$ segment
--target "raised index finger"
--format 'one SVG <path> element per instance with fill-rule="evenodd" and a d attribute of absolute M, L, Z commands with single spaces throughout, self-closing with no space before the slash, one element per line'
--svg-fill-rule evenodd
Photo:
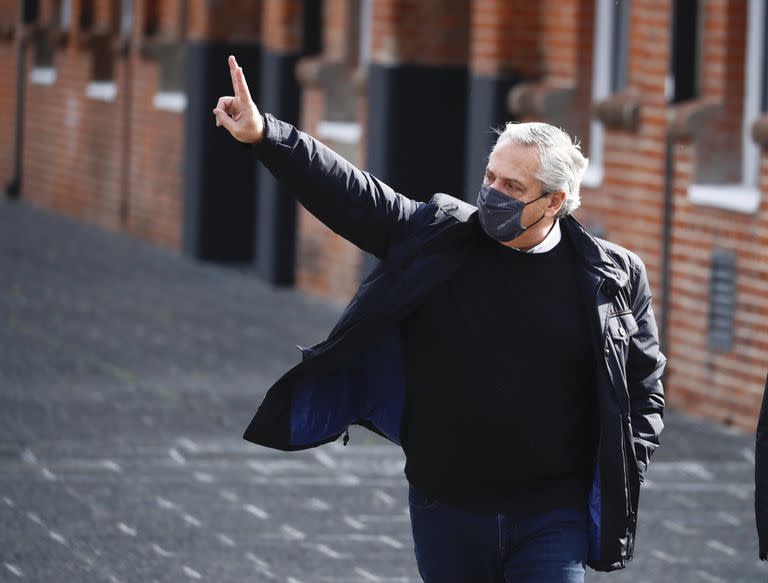
<path fill-rule="evenodd" d="M 238 65 L 234 56 L 230 56 L 228 60 L 230 69 L 235 97 L 242 100 L 243 99 L 249 101 L 252 99 L 242 70 Z"/>

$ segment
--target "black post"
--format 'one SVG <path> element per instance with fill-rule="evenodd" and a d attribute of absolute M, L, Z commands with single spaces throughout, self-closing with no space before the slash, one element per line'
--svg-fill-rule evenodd
<path fill-rule="evenodd" d="M 297 203 L 294 198 L 262 165 L 258 165 L 256 180 L 257 200 L 255 214 L 256 231 L 252 244 L 255 257 L 255 271 L 265 280 L 275 285 L 292 286 L 295 280 Z M 260 65 L 261 92 L 252 92 L 261 111 L 271 113 L 280 119 L 298 125 L 301 94 L 301 88 L 296 78 L 295 69 L 300 58 L 319 52 L 321 48 L 323 6 L 320 0 L 302 0 L 302 46 L 295 52 L 280 52 L 266 47 L 262 49 Z"/>
<path fill-rule="evenodd" d="M 665 149 L 664 186 L 663 241 L 661 283 L 662 292 L 661 305 L 662 310 L 661 321 L 660 346 L 662 350 L 667 351 L 669 312 L 671 304 L 669 296 L 671 285 L 671 254 L 673 219 L 673 187 L 674 165 L 674 154 L 673 150 L 675 141 L 673 135 L 667 135 Z"/>
<path fill-rule="evenodd" d="M 497 135 L 494 130 L 503 126 L 506 122 L 511 120 L 507 107 L 507 97 L 510 91 L 515 85 L 523 80 L 520 75 L 512 73 L 483 76 L 472 74 L 469 81 L 469 97 L 467 121 L 467 137 L 466 170 L 463 199 L 474 204 L 481 184 L 491 148 L 496 143 Z"/>
<path fill-rule="evenodd" d="M 387 65 L 372 63 L 369 70 L 369 86 L 368 169 L 408 197 L 427 201 L 434 192 L 444 192 L 463 199 L 466 137 L 467 83 L 467 69 L 463 66 Z"/>
<path fill-rule="evenodd" d="M 186 78 L 188 102 L 185 124 L 183 249 L 185 253 L 201 260 L 226 262 L 249 263 L 253 257 L 252 253 L 255 163 L 253 152 L 237 142 L 221 126 L 217 129 L 212 111 L 220 96 L 232 94 L 232 84 L 227 61 L 228 55 L 234 54 L 245 71 L 252 94 L 258 95 L 258 65 L 260 61 L 260 46 L 256 44 L 234 44 L 197 41 L 187 43 L 185 56 Z"/>
<path fill-rule="evenodd" d="M 37 21 L 38 4 L 36 0 L 20 0 L 20 20 L 17 35 L 18 41 L 17 64 L 15 144 L 14 153 L 13 175 L 6 187 L 6 193 L 9 198 L 17 200 L 20 196 L 21 190 L 23 151 L 23 143 L 25 82 L 25 69 L 27 37 L 25 28 L 27 24 Z"/>
<path fill-rule="evenodd" d="M 272 176 L 263 166 L 259 164 L 256 178 L 257 188 L 256 223 L 257 227 L 253 243 L 256 271 L 265 280 L 276 285 L 289 286 L 294 283 L 297 204 L 293 195 Z M 300 88 L 295 76 L 295 70 L 299 54 L 282 54 L 264 47 L 260 63 L 261 89 L 258 100 L 260 110 L 270 113 L 282 120 L 297 125 L 299 116 Z"/>

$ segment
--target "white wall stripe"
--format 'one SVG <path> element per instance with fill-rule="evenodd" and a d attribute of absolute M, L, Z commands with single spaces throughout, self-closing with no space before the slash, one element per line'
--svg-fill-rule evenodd
<path fill-rule="evenodd" d="M 19 568 L 12 564 L 5 562 L 4 565 L 11 573 L 17 577 L 21 578 L 24 576 L 22 571 Z"/>
<path fill-rule="evenodd" d="M 163 549 L 163 548 L 156 544 L 152 544 L 152 549 L 159 555 L 165 558 L 169 558 L 174 556 L 177 554 L 176 553 Z"/>
<path fill-rule="evenodd" d="M 122 522 L 118 522 L 117 527 L 120 531 L 129 536 L 134 536 L 134 538 L 137 534 L 137 530 L 128 526 Z"/>
<path fill-rule="evenodd" d="M 269 518 L 269 514 L 262 509 L 254 505 L 250 504 L 244 505 L 244 509 L 251 514 L 261 519 L 265 520 Z"/>
<path fill-rule="evenodd" d="M 190 578 L 193 579 L 198 580 L 202 579 L 202 575 L 197 571 L 185 565 L 184 564 L 183 569 L 184 573 Z"/>

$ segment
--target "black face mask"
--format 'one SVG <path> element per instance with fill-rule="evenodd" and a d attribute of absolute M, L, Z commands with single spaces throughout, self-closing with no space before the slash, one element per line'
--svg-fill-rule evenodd
<path fill-rule="evenodd" d="M 544 218 L 546 212 L 533 223 L 527 226 L 523 226 L 520 221 L 523 210 L 526 206 L 550 194 L 545 193 L 532 201 L 525 203 L 510 197 L 488 185 L 482 185 L 477 198 L 478 213 L 481 225 L 486 234 L 502 243 L 511 241 L 523 234 L 529 228 L 536 224 Z"/>

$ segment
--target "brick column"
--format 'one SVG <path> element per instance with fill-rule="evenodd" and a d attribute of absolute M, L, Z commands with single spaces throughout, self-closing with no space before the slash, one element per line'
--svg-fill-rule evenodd
<path fill-rule="evenodd" d="M 538 39 L 541 33 L 541 4 L 524 0 L 473 0 L 471 8 L 471 29 L 469 95 L 467 122 L 467 136 L 465 198 L 470 202 L 474 202 L 487 160 L 488 153 L 496 138 L 491 129 L 499 126 L 510 119 L 506 103 L 509 90 L 523 80 L 535 78 L 540 74 L 541 58 Z"/>
<path fill-rule="evenodd" d="M 258 100 L 260 109 L 297 126 L 299 118 L 300 88 L 296 78 L 296 68 L 298 61 L 305 53 L 304 33 L 305 27 L 319 27 L 318 0 L 264 0 L 262 32 L 263 44 L 260 63 L 261 89 Z M 294 281 L 296 245 L 296 200 L 272 176 L 264 167 L 259 166 L 257 172 L 257 230 L 254 240 L 257 272 L 266 280 L 277 285 L 292 285 Z"/>
<path fill-rule="evenodd" d="M 360 62 L 360 41 L 369 23 L 369 16 L 361 0 L 323 0 L 323 49 L 320 55 L 301 59 L 297 69 L 297 76 L 302 86 L 301 127 L 360 168 L 365 166 L 364 139 L 366 124 L 367 85 L 365 81 L 366 65 Z M 296 263 L 296 288 L 335 302 L 345 301 L 353 295 L 367 267 L 364 255 L 358 248 L 330 230 L 306 210 L 299 206 Z M 327 123 L 321 126 L 321 122 L 349 124 L 347 128 L 360 128 L 360 137 L 329 132 Z"/>
<path fill-rule="evenodd" d="M 412 198 L 424 200 L 437 190 L 461 196 L 464 186 L 464 161 L 466 141 L 467 75 L 469 0 L 381 0 L 374 3 L 372 60 L 369 71 L 369 122 L 367 148 L 369 170 Z"/>

